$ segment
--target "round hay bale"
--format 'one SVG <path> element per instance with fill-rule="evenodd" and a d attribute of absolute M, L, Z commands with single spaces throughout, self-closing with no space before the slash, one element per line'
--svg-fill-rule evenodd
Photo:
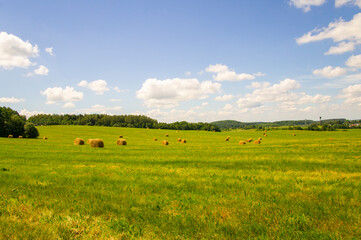
<path fill-rule="evenodd" d="M 93 139 L 88 139 L 87 142 L 87 144 L 90 144 L 92 140 Z"/>
<path fill-rule="evenodd" d="M 259 136 L 258 140 L 262 140 L 261 136 L 260 138 Z"/>
<path fill-rule="evenodd" d="M 84 145 L 84 143 L 85 143 L 83 139 L 79 138 L 76 138 L 74 141 L 74 145 Z"/>
<path fill-rule="evenodd" d="M 255 143 L 253 144 L 261 144 L 261 140 L 257 140 L 253 142 Z"/>
<path fill-rule="evenodd" d="M 91 139 L 90 144 L 91 147 L 102 148 L 104 147 L 104 142 L 100 139 Z"/>
<path fill-rule="evenodd" d="M 47 137 L 43 137 L 44 141 L 45 140 L 49 139 Z"/>
<path fill-rule="evenodd" d="M 164 145 L 169 145 L 169 142 L 167 140 L 163 140 L 162 143 Z"/>
<path fill-rule="evenodd" d="M 18 138 L 23 138 L 23 136 L 19 136 Z"/>
<path fill-rule="evenodd" d="M 157 141 L 157 138 L 152 139 L 155 141 Z"/>
<path fill-rule="evenodd" d="M 294 134 L 293 132 L 293 136 L 296 136 L 295 132 Z"/>
<path fill-rule="evenodd" d="M 8 138 L 13 138 L 13 135 L 8 135 Z"/>
<path fill-rule="evenodd" d="M 186 143 L 187 142 L 184 138 L 183 140 L 182 138 L 181 143 Z"/>
<path fill-rule="evenodd" d="M 253 139 L 251 138 L 245 141 L 248 142 L 249 142 L 249 143 L 253 141 Z"/>
<path fill-rule="evenodd" d="M 118 145 L 126 145 L 127 143 L 125 139 L 118 139 L 116 143 Z"/>
<path fill-rule="evenodd" d="M 181 142 L 182 140 L 183 139 L 179 138 L 178 137 L 177 142 Z"/>
<path fill-rule="evenodd" d="M 265 134 L 264 136 L 267 137 L 269 135 Z"/>
<path fill-rule="evenodd" d="M 239 143 L 239 145 L 245 145 L 246 143 L 246 142 L 241 140 Z"/>
<path fill-rule="evenodd" d="M 123 135 L 119 135 L 119 138 L 123 138 Z"/>
<path fill-rule="evenodd" d="M 167 135 L 166 133 L 165 137 L 169 137 L 168 133 Z"/>
<path fill-rule="evenodd" d="M 229 138 L 226 138 L 225 141 L 229 141 Z"/>

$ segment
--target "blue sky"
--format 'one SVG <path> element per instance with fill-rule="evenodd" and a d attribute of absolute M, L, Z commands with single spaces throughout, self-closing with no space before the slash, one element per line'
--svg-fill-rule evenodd
<path fill-rule="evenodd" d="M 111 1 L 40 1 L 1 0 L 0 5 L 0 105 L 10 107 L 27 116 L 39 113 L 75 113 L 143 114 L 161 121 L 169 122 L 185 120 L 193 122 L 232 119 L 243 121 L 270 121 L 300 119 L 336 118 L 361 119 L 361 0 L 282 0 L 214 1 L 210 0 L 184 1 Z"/>

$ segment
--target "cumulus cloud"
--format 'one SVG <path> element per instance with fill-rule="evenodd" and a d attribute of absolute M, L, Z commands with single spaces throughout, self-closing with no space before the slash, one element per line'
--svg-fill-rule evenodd
<path fill-rule="evenodd" d="M 63 108 L 74 108 L 75 106 L 75 104 L 71 102 L 69 102 L 65 103 L 62 107 Z"/>
<path fill-rule="evenodd" d="M 234 97 L 234 96 L 230 94 L 228 95 L 219 96 L 215 97 L 216 102 L 217 101 L 228 101 L 233 99 Z"/>
<path fill-rule="evenodd" d="M 281 103 L 289 105 L 297 105 L 311 103 L 318 103 L 330 101 L 331 97 L 321 95 L 311 96 L 304 93 L 298 93 L 291 90 L 299 89 L 301 85 L 294 80 L 290 79 L 286 79 L 277 84 L 269 85 L 264 85 L 261 87 L 256 89 L 251 93 L 245 95 L 245 96 L 238 99 L 237 103 L 239 108 L 253 108 L 260 107 L 266 104 L 271 103 Z"/>
<path fill-rule="evenodd" d="M 333 78 L 342 76 L 346 74 L 347 73 L 347 69 L 339 67 L 338 67 L 327 66 L 322 69 L 317 69 L 313 71 L 313 74 L 319 76 L 329 78 Z"/>
<path fill-rule="evenodd" d="M 355 48 L 355 45 L 361 44 L 361 13 L 357 13 L 359 14 L 354 15 L 350 21 L 346 21 L 342 19 L 342 18 L 334 22 L 332 22 L 326 27 L 319 29 L 315 29 L 305 34 L 301 37 L 296 40 L 298 44 L 303 44 L 312 42 L 321 41 L 327 39 L 331 39 L 335 42 L 339 42 L 339 45 L 330 49 L 326 54 L 339 54 L 344 52 L 351 51 Z"/>
<path fill-rule="evenodd" d="M 102 95 L 105 93 L 103 92 L 109 91 L 109 88 L 107 86 L 107 82 L 104 80 L 100 79 L 92 82 L 88 82 L 84 80 L 79 83 L 78 86 L 84 87 L 89 89 L 93 91 L 98 95 Z M 116 87 L 116 91 L 120 89 Z"/>
<path fill-rule="evenodd" d="M 55 56 L 53 53 L 53 47 L 48 47 L 50 48 L 45 48 L 45 50 L 49 55 L 54 56 Z"/>
<path fill-rule="evenodd" d="M 0 103 L 18 103 L 25 102 L 25 99 L 18 98 L 12 97 L 8 98 L 10 97 L 1 97 L 0 99 Z"/>
<path fill-rule="evenodd" d="M 37 45 L 33 46 L 32 44 L 27 41 L 24 41 L 18 37 L 14 35 L 4 32 L 0 32 L 0 66 L 6 69 L 11 69 L 15 67 L 26 68 L 34 64 L 30 60 L 30 58 L 37 57 L 39 52 Z"/>
<path fill-rule="evenodd" d="M 235 82 L 233 81 L 251 80 L 255 79 L 255 76 L 250 74 L 243 73 L 237 74 L 235 71 L 229 70 L 228 66 L 220 64 L 216 64 L 214 65 L 209 65 L 206 69 L 205 71 L 208 72 L 216 73 L 216 75 L 213 75 L 213 79 L 216 81 L 230 81 Z"/>
<path fill-rule="evenodd" d="M 79 113 L 91 113 L 108 114 L 119 113 L 119 112 L 122 108 L 121 106 L 109 107 L 105 107 L 107 106 L 96 104 L 98 105 L 93 105 L 92 107 L 88 108 L 86 108 L 78 110 Z"/>
<path fill-rule="evenodd" d="M 339 96 L 340 98 L 344 98 L 345 100 L 344 102 L 348 104 L 359 104 L 357 105 L 361 106 L 361 84 L 356 84 L 358 85 L 351 85 L 343 89 L 342 90 L 340 95 Z"/>
<path fill-rule="evenodd" d="M 342 54 L 347 52 L 351 52 L 354 51 L 355 47 L 355 43 L 353 42 L 342 42 L 335 46 L 331 47 L 325 54 L 326 55 L 338 54 Z"/>
<path fill-rule="evenodd" d="M 327 0 L 290 0 L 290 2 L 289 3 L 297 8 L 303 9 L 302 10 L 305 12 L 307 12 L 311 10 L 311 6 L 320 6 L 327 2 L 325 1 Z"/>
<path fill-rule="evenodd" d="M 345 5 L 348 4 L 354 5 L 359 7 L 360 9 L 361 7 L 361 0 L 335 0 L 335 7 L 340 7 Z"/>
<path fill-rule="evenodd" d="M 26 109 L 22 109 L 19 113 L 19 114 L 27 117 L 28 118 L 35 115 L 42 114 L 46 114 L 42 111 L 30 111 Z"/>
<path fill-rule="evenodd" d="M 361 68 L 361 53 L 360 55 L 352 56 L 346 61 L 346 65 L 350 67 L 352 67 Z"/>
<path fill-rule="evenodd" d="M 200 105 L 205 106 L 209 105 L 209 103 L 208 102 L 204 102 Z"/>
<path fill-rule="evenodd" d="M 54 104 L 58 102 L 70 102 L 79 101 L 83 99 L 83 94 L 84 93 L 75 91 L 73 87 L 68 87 L 68 86 L 64 88 L 64 89 L 60 87 L 48 88 L 45 91 L 41 91 L 40 94 L 46 96 L 47 99 L 46 104 Z"/>
<path fill-rule="evenodd" d="M 249 87 L 252 88 L 265 88 L 271 85 L 270 84 L 269 82 L 252 82 L 251 86 Z"/>
<path fill-rule="evenodd" d="M 171 79 L 162 80 L 154 79 L 147 79 L 143 84 L 140 90 L 137 91 L 136 95 L 138 99 L 143 99 L 146 106 L 150 108 L 171 108 L 177 106 L 181 101 L 206 99 L 211 94 L 218 92 L 221 88 L 221 84 L 217 83 L 213 83 L 209 81 L 200 82 L 196 79 L 186 79 L 175 78 Z"/>
<path fill-rule="evenodd" d="M 35 75 L 33 74 L 38 75 L 44 75 L 44 76 L 48 75 L 49 71 L 50 70 L 46 67 L 42 65 L 39 66 L 39 67 L 32 72 L 28 73 L 27 76 L 29 77 Z"/>

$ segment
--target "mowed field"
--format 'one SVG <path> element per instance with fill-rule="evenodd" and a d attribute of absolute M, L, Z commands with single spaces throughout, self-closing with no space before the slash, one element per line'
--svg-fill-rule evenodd
<path fill-rule="evenodd" d="M 40 139 L 16 139 L 0 138 L 0 239 L 256 239 L 361 239 L 361 130 L 325 132 L 295 131 L 268 131 L 265 138 L 262 131 L 205 132 L 101 127 L 77 126 L 39 126 Z M 73 143 L 75 137 L 104 139 L 104 149 L 92 148 L 87 144 L 77 147 Z M 239 140 L 263 138 L 261 145 L 250 143 L 238 145 Z M 119 135 L 123 135 L 127 142 L 127 146 L 115 146 Z M 176 138 L 185 138 L 187 143 L 178 143 Z M 162 146 L 161 140 L 169 140 L 169 146 Z M 228 135 L 230 140 L 224 141 Z M 43 135 L 49 139 L 43 140 Z"/>

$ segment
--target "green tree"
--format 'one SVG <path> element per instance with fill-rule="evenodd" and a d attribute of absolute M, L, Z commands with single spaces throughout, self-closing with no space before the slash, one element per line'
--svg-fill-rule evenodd
<path fill-rule="evenodd" d="M 37 138 L 39 135 L 39 133 L 37 129 L 34 125 L 35 124 L 30 123 L 26 123 L 24 127 L 25 133 L 26 138 Z"/>

